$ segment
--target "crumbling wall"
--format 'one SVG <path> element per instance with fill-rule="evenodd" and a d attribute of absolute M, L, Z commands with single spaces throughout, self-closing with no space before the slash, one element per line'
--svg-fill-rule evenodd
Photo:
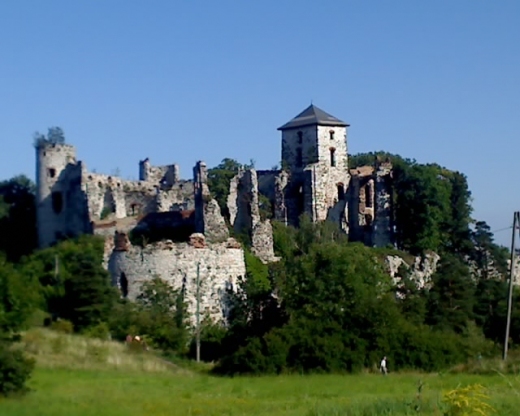
<path fill-rule="evenodd" d="M 177 183 L 180 179 L 180 167 L 176 164 L 161 166 L 152 166 L 148 158 L 144 160 L 139 162 L 139 180 L 144 181 L 150 182 L 164 186 L 171 186 Z"/>
<path fill-rule="evenodd" d="M 251 242 L 252 252 L 264 262 L 274 261 L 275 257 L 274 254 L 272 228 L 269 219 L 262 220 L 259 209 L 259 200 L 258 179 L 256 171 L 253 168 L 248 170 L 239 172 L 232 180 L 230 184 L 230 190 L 228 198 L 228 209 L 230 213 L 230 222 L 236 234 L 244 234 L 248 236 Z"/>
<path fill-rule="evenodd" d="M 82 181 L 84 185 L 84 189 L 88 199 L 89 216 L 93 219 L 102 219 L 110 216 L 116 218 L 123 218 L 127 216 L 127 212 L 124 187 L 124 182 L 121 178 L 108 175 L 93 173 L 85 173 Z"/>
<path fill-rule="evenodd" d="M 352 241 L 360 241 L 367 245 L 372 245 L 372 228 L 374 217 L 375 193 L 374 168 L 371 166 L 364 166 L 350 171 L 351 177 L 349 193 L 349 236 Z"/>
<path fill-rule="evenodd" d="M 158 191 L 157 198 L 157 211 L 160 212 L 190 210 L 195 209 L 194 189 L 194 185 L 192 181 L 187 181 L 180 181 L 173 185 L 167 188 L 163 188 Z"/>
<path fill-rule="evenodd" d="M 281 170 L 276 176 L 274 182 L 275 187 L 274 190 L 274 218 L 279 221 L 286 225 L 288 224 L 288 216 L 286 202 L 285 197 L 289 181 L 289 174 L 286 170 Z"/>
<path fill-rule="evenodd" d="M 196 232 L 204 234 L 207 240 L 211 242 L 220 242 L 226 240 L 229 236 L 229 232 L 217 201 L 211 197 L 207 181 L 207 167 L 204 161 L 198 161 L 193 170 L 194 176 L 194 190 L 195 212 L 195 226 Z"/>
<path fill-rule="evenodd" d="M 120 288 L 122 282 L 126 287 L 126 294 L 129 299 L 135 299 L 139 294 L 143 283 L 150 280 L 156 276 L 166 281 L 176 289 L 180 289 L 184 287 L 189 316 L 193 324 L 195 319 L 197 279 L 197 265 L 199 265 L 200 312 L 209 314 L 212 319 L 216 321 L 222 320 L 227 316 L 229 305 L 227 290 L 236 290 L 238 278 L 245 277 L 246 270 L 243 251 L 237 242 L 232 239 L 222 243 L 208 244 L 204 241 L 204 237 L 200 235 L 189 243 L 176 244 L 168 241 L 146 246 L 145 248 L 131 246 L 124 238 L 119 238 L 117 246 L 111 253 L 108 264 L 108 268 L 114 285 Z"/>
<path fill-rule="evenodd" d="M 393 241 L 392 200 L 392 185 L 391 180 L 392 166 L 390 162 L 378 163 L 375 175 L 375 201 L 374 199 L 375 211 L 372 233 L 372 246 L 377 247 L 383 247 L 392 245 Z"/>

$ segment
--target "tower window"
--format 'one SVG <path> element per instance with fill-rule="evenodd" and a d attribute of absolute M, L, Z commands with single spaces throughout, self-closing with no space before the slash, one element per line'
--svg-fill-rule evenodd
<path fill-rule="evenodd" d="M 61 213 L 61 212 L 63 208 L 63 196 L 61 192 L 52 192 L 52 197 L 51 195 L 52 201 L 52 205 L 53 211 L 57 214 Z"/>
<path fill-rule="evenodd" d="M 52 168 L 49 168 L 48 171 L 48 175 L 50 178 L 54 178 L 56 175 L 56 169 Z"/>
<path fill-rule="evenodd" d="M 336 154 L 335 156 L 336 149 L 334 148 L 330 148 L 330 165 L 331 167 L 335 167 L 336 165 Z"/>
<path fill-rule="evenodd" d="M 301 144 L 303 140 L 303 133 L 300 131 L 298 131 L 298 143 Z"/>
<path fill-rule="evenodd" d="M 329 133 L 330 140 L 334 140 L 334 133 L 336 133 L 332 130 L 330 130 Z"/>
<path fill-rule="evenodd" d="M 296 167 L 302 167 L 303 163 L 302 150 L 300 147 L 296 149 Z"/>
<path fill-rule="evenodd" d="M 338 183 L 337 187 L 338 193 L 338 199 L 339 201 L 344 200 L 345 196 L 345 192 L 344 185 L 343 183 Z"/>

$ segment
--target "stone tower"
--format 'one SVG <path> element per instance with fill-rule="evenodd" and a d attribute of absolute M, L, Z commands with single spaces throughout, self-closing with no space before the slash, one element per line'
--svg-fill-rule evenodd
<path fill-rule="evenodd" d="M 88 220 L 85 216 L 85 207 L 83 200 L 81 186 L 82 164 L 76 161 L 76 152 L 73 146 L 65 144 L 52 144 L 43 142 L 36 145 L 36 180 L 37 190 L 36 194 L 37 214 L 37 220 L 39 247 L 47 247 L 63 237 L 75 235 L 88 230 Z"/>
<path fill-rule="evenodd" d="M 55 144 L 41 143 L 36 146 L 37 157 L 36 158 L 36 173 L 37 193 L 36 197 L 37 209 L 37 223 L 40 247 L 46 247 L 56 240 L 58 233 L 62 232 L 63 224 L 63 216 L 65 205 L 63 190 L 60 185 L 60 178 L 69 163 L 75 163 L 76 159 L 75 149 L 72 146 L 63 144 Z"/>
<path fill-rule="evenodd" d="M 315 106 L 311 105 L 279 129 L 282 133 L 282 168 L 289 173 L 289 182 L 285 189 L 286 220 L 289 224 L 296 225 L 301 214 L 306 213 L 314 221 L 330 220 L 336 222 L 344 231 L 348 232 L 347 219 L 347 189 L 350 178 L 348 167 L 347 138 L 347 129 L 349 125 Z"/>

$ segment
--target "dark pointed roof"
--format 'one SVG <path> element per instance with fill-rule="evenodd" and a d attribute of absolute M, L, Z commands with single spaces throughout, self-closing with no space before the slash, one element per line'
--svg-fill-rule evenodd
<path fill-rule="evenodd" d="M 302 127 L 312 125 L 316 125 L 335 126 L 346 127 L 350 125 L 329 114 L 317 107 L 312 104 L 310 106 L 291 120 L 282 126 L 277 129 L 280 130 L 284 130 Z"/>

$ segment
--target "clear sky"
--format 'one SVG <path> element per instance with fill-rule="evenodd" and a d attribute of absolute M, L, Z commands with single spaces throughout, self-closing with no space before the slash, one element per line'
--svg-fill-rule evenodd
<path fill-rule="evenodd" d="M 520 152 L 520 0 L 402 0 L 396 1 L 300 0 L 256 1 L 224 0 L 117 0 L 96 1 L 20 0 L 0 2 L 0 180 L 22 173 L 34 178 L 35 164 L 31 138 L 35 131 L 45 132 L 50 125 L 63 127 L 68 142 L 77 146 L 78 158 L 100 173 L 121 172 L 123 177 L 137 177 L 139 160 L 150 157 L 152 164 L 180 163 L 182 176 L 189 178 L 195 161 L 204 160 L 212 167 L 226 156 L 245 162 L 254 159 L 258 168 L 269 169 L 280 160 L 280 135 L 277 128 L 312 103 L 350 124 L 349 145 L 350 153 L 385 150 L 424 162 L 435 162 L 466 174 L 473 194 L 474 215 L 498 230 L 511 224 L 514 210 L 520 210 L 520 191 L 516 175 Z M 496 233 L 497 243 L 508 244 L 510 232 Z"/>

